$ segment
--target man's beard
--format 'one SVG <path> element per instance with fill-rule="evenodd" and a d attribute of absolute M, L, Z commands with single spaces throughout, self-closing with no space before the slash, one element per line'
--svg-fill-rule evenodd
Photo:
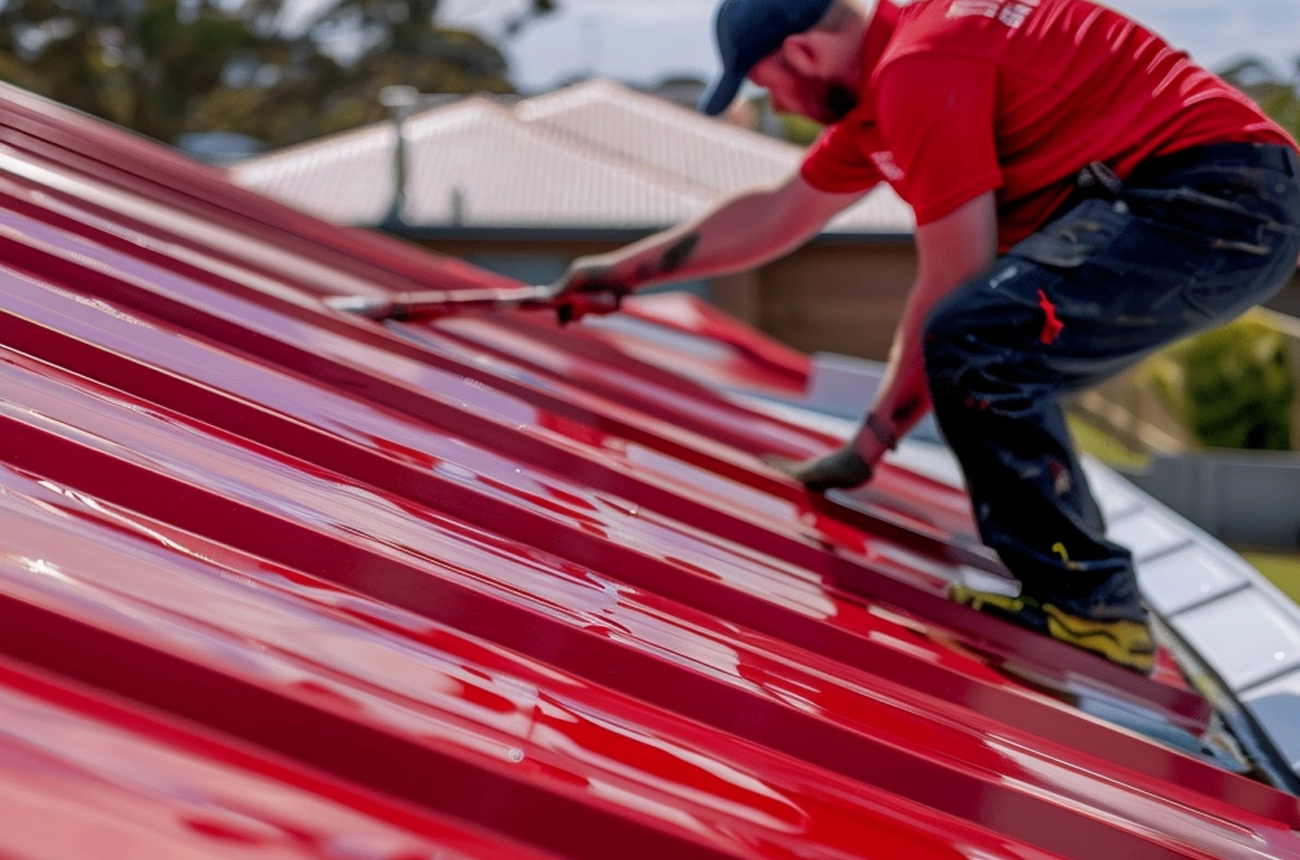
<path fill-rule="evenodd" d="M 839 82 L 805 76 L 801 76 L 794 79 L 791 85 L 780 88 L 789 94 L 782 100 L 778 110 L 798 114 L 823 125 L 829 125 L 840 121 L 859 105 L 859 95 L 856 89 Z"/>
<path fill-rule="evenodd" d="M 858 106 L 859 98 L 857 91 L 839 84 L 830 84 L 826 90 L 823 101 L 825 110 L 831 122 L 837 122 L 841 120 Z"/>
<path fill-rule="evenodd" d="M 853 89 L 842 84 L 809 80 L 805 79 L 805 96 L 798 112 L 823 125 L 829 125 L 840 121 L 858 106 L 859 99 L 858 93 Z"/>

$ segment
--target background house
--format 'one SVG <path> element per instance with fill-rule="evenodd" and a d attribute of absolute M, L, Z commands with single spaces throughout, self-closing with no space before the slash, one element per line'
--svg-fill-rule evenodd
<path fill-rule="evenodd" d="M 336 223 L 383 228 L 399 236 L 530 283 L 552 282 L 574 256 L 609 250 L 697 214 L 719 198 L 756 184 L 778 182 L 798 166 L 803 150 L 798 146 L 701 114 L 669 98 L 640 92 L 606 80 L 590 80 L 539 97 L 423 97 L 420 108 L 393 121 L 331 136 L 242 162 L 231 170 L 234 181 Z M 884 186 L 831 222 L 826 231 L 800 250 L 753 273 L 681 285 L 798 349 L 884 359 L 914 271 L 913 212 Z M 1300 313 L 1299 279 L 1272 303 L 1277 310 Z"/>
<path fill-rule="evenodd" d="M 719 198 L 755 184 L 777 182 L 798 167 L 802 148 L 701 114 L 668 100 L 597 79 L 529 99 L 505 101 L 479 96 L 428 106 L 401 120 L 403 153 L 398 170 L 398 123 L 384 123 L 300 145 L 242 163 L 231 171 L 237 182 L 334 222 L 386 229 L 395 234 L 527 282 L 544 283 L 555 279 L 574 256 L 608 250 L 694 215 Z M 881 188 L 838 217 L 810 245 L 754 273 L 683 285 L 797 348 L 883 358 L 915 268 L 912 212 L 889 188 Z"/>

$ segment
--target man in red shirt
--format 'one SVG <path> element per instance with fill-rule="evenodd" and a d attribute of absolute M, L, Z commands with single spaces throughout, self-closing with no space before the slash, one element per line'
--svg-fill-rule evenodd
<path fill-rule="evenodd" d="M 800 113 L 828 125 L 797 173 L 780 185 L 740 194 L 685 224 L 610 254 L 576 260 L 555 291 L 628 291 L 644 284 L 748 269 L 791 251 L 878 183 L 887 182 L 916 210 L 919 270 L 898 328 L 882 388 L 852 441 L 824 457 L 780 466 L 815 491 L 869 481 L 874 464 L 931 407 L 963 469 L 981 534 L 1023 584 L 1018 598 L 955 589 L 952 597 L 1144 672 L 1152 668 L 1154 648 L 1129 552 L 1110 541 L 1071 444 L 1057 398 L 1114 374 L 1163 344 L 1225 322 L 1275 293 L 1295 270 L 1300 244 L 1300 165 L 1295 142 L 1247 99 L 1132 20 L 1087 0 L 915 0 L 903 7 L 884 0 L 723 0 L 716 20 L 724 70 L 700 106 L 711 115 L 726 109 L 746 77 L 768 90 L 775 109 Z"/>

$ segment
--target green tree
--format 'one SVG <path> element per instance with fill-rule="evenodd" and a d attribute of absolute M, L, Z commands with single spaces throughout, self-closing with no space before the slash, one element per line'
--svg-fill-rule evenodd
<path fill-rule="evenodd" d="M 1147 363 L 1156 391 L 1201 444 L 1212 447 L 1265 450 L 1289 450 L 1291 442 L 1290 411 L 1297 388 L 1290 376 L 1287 339 L 1280 331 L 1258 320 L 1247 318 L 1199 335 L 1165 350 Z"/>
<path fill-rule="evenodd" d="M 225 62 L 250 44 L 249 32 L 238 21 L 207 2 L 180 5 L 174 0 L 142 0 L 114 3 L 91 0 L 8 0 L 0 10 L 0 77 L 46 96 L 164 140 L 174 131 L 172 117 L 183 110 L 189 93 L 204 92 L 217 84 Z"/>
<path fill-rule="evenodd" d="M 267 0 L 0 0 L 0 78 L 168 143 L 186 131 L 235 130 L 277 147 L 380 119 L 387 114 L 377 100 L 380 88 L 403 83 L 424 92 L 513 92 L 502 51 L 475 34 L 438 25 L 436 0 L 336 0 L 320 4 L 311 19 L 293 24 L 285 20 L 282 2 Z M 507 38 L 519 32 L 530 21 L 555 9 L 553 0 L 533 0 L 503 28 Z"/>
<path fill-rule="evenodd" d="M 1221 72 L 1221 76 L 1255 100 L 1266 113 L 1285 128 L 1295 137 L 1300 138 L 1300 57 L 1294 62 L 1290 79 L 1280 74 L 1271 64 L 1259 58 L 1249 57 L 1235 63 Z"/>

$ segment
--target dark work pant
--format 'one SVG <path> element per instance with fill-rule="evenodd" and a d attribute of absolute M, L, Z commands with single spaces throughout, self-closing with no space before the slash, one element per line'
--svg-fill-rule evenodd
<path fill-rule="evenodd" d="M 1143 618 L 1130 552 L 1105 539 L 1105 526 L 1074 453 L 1058 398 L 1113 375 L 1162 345 L 1228 321 L 1274 294 L 1295 270 L 1300 247 L 1300 163 L 1290 149 L 1246 144 L 1207 146 L 1146 163 L 1122 187 L 1099 185 L 1063 209 L 1064 214 L 1002 256 L 990 271 L 956 289 L 931 311 L 924 334 L 925 363 L 936 417 L 964 472 L 981 535 L 1021 581 L 1027 594 L 1053 600 L 1068 611 L 1095 618 Z"/>

